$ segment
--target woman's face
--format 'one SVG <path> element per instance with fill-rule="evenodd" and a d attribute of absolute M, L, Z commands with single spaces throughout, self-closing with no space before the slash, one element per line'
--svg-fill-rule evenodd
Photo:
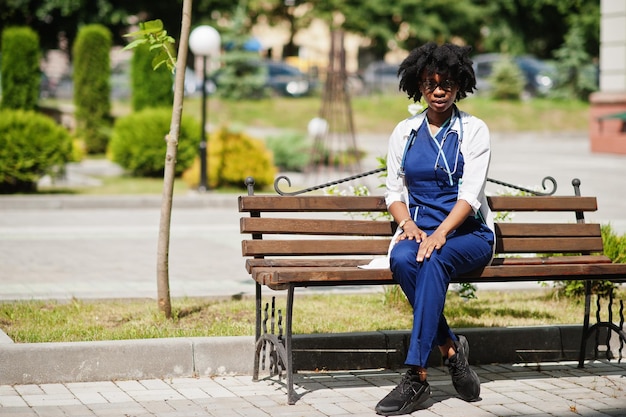
<path fill-rule="evenodd" d="M 430 74 L 422 73 L 420 80 L 420 90 L 429 108 L 438 113 L 445 113 L 449 111 L 453 105 L 459 88 L 457 84 L 453 79 L 449 78 L 447 74 Z"/>

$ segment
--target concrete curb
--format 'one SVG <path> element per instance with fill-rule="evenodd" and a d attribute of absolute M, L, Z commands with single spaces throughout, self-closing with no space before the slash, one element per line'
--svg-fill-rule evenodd
<path fill-rule="evenodd" d="M 253 370 L 254 338 L 250 336 L 234 337 L 181 338 L 61 343 L 6 343 L 0 345 L 0 385 L 102 381 L 107 380 L 164 379 L 169 378 L 234 374 L 251 375 Z M 402 369 L 409 338 L 409 331 L 303 335 L 294 336 L 294 362 L 299 370 L 325 369 L 330 370 L 355 369 Z M 460 330 L 468 339 L 472 348 L 470 358 L 472 364 L 508 363 L 577 360 L 581 329 L 580 325 L 507 328 L 477 328 Z M 441 366 L 440 354 L 431 354 L 431 366 Z"/>
<path fill-rule="evenodd" d="M 251 374 L 254 349 L 254 337 L 244 337 L 178 338 L 162 339 L 148 339 L 92 342 L 5 344 L 0 346 L 0 385 L 101 381 L 108 380 L 125 380 L 203 376 L 209 376 L 223 374 Z"/>
<path fill-rule="evenodd" d="M 1 328 L 0 330 L 0 345 L 5 344 L 13 344 L 14 342 Z"/>

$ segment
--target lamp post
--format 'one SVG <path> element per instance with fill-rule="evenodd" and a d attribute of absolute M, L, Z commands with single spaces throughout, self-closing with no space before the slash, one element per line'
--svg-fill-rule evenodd
<path fill-rule="evenodd" d="M 203 25 L 195 28 L 191 33 L 189 39 L 189 47 L 194 55 L 202 57 L 202 70 L 203 74 L 202 78 L 201 123 L 201 139 L 199 147 L 200 165 L 200 179 L 198 191 L 206 191 L 208 187 L 208 182 L 207 178 L 208 166 L 207 158 L 208 148 L 206 137 L 207 109 L 207 94 L 206 90 L 207 74 L 207 63 L 210 57 L 219 53 L 220 47 L 220 34 L 212 27 L 207 25 Z"/>

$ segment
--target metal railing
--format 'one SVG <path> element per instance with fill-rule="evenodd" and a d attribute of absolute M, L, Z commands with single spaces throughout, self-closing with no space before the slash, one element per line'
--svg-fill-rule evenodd
<path fill-rule="evenodd" d="M 387 171 L 385 167 L 380 168 L 368 171 L 336 180 L 295 191 L 286 191 L 281 189 L 279 183 L 284 180 L 291 188 L 291 181 L 288 176 L 282 175 L 278 176 L 274 182 L 274 189 L 279 195 L 288 196 L 293 196 L 303 194 L 358 179 L 371 175 Z M 543 178 L 541 184 L 544 190 L 545 191 L 537 191 L 491 178 L 487 178 L 487 181 L 503 186 L 521 191 L 538 196 L 546 196 L 553 195 L 557 189 L 557 184 L 555 179 L 549 175 Z M 546 183 L 550 183 L 551 187 L 549 190 Z"/>

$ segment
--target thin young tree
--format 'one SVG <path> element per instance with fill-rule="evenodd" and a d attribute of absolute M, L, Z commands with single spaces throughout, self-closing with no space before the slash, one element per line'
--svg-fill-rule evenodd
<path fill-rule="evenodd" d="M 188 41 L 191 23 L 192 0 L 183 0 L 182 21 L 179 46 L 177 57 L 174 57 L 172 45 L 174 41 L 163 28 L 162 22 L 158 20 L 144 23 L 140 26 L 141 30 L 128 35 L 139 38 L 129 44 L 126 48 L 130 49 L 146 43 L 150 44 L 150 49 L 157 52 L 154 61 L 154 70 L 166 64 L 175 74 L 174 97 L 170 130 L 166 138 L 167 145 L 165 159 L 164 179 L 162 197 L 157 253 L 157 288 L 158 306 L 167 318 L 171 318 L 172 314 L 169 281 L 169 250 L 171 217 L 177 148 L 183 109 L 185 64 L 187 59 Z"/>

